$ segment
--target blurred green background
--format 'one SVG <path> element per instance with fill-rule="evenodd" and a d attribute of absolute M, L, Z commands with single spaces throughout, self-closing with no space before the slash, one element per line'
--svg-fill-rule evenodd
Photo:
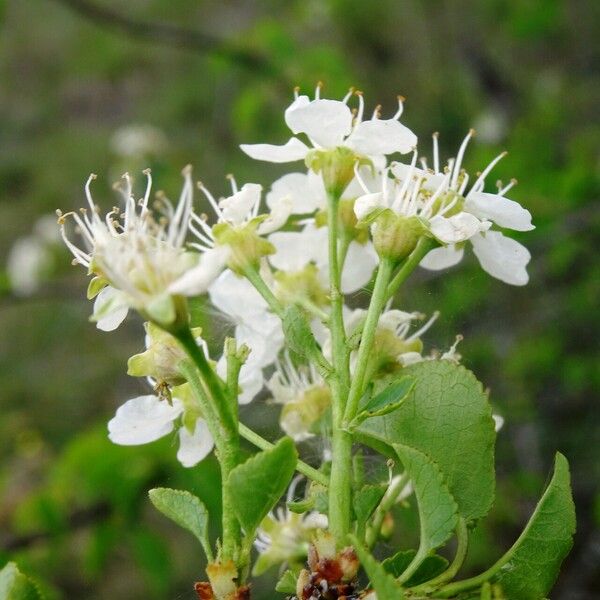
<path fill-rule="evenodd" d="M 451 273 L 419 272 L 402 296 L 402 308 L 429 312 L 439 307 L 443 315 L 426 337 L 431 346 L 448 347 L 456 333 L 464 333 L 463 360 L 489 388 L 496 411 L 507 419 L 498 441 L 498 500 L 488 520 L 478 528 L 466 571 L 473 572 L 489 564 L 517 537 L 543 486 L 557 449 L 571 460 L 579 524 L 576 544 L 552 597 L 558 600 L 590 600 L 600 594 L 600 480 L 599 355 L 600 127 L 599 122 L 600 4 L 584 0 L 471 0 L 443 1 L 353 0 L 130 0 L 15 0 L 1 2 L 0 73 L 0 446 L 0 565 L 12 558 L 55 599 L 194 599 L 191 583 L 203 576 L 201 552 L 191 537 L 152 511 L 145 490 L 159 484 L 192 489 L 218 512 L 217 467 L 211 458 L 190 471 L 177 465 L 172 439 L 133 449 L 110 445 L 105 424 L 120 403 L 146 389 L 125 375 L 127 358 L 143 344 L 141 323 L 133 317 L 114 334 L 100 333 L 88 320 L 91 308 L 85 297 L 85 278 L 54 240 L 54 227 L 42 217 L 83 204 L 83 183 L 90 172 L 99 173 L 95 196 L 106 208 L 115 202 L 109 186 L 124 171 L 152 167 L 157 185 L 175 197 L 180 187 L 180 167 L 193 162 L 196 175 L 218 194 L 226 190 L 225 173 L 267 185 L 286 169 L 250 161 L 237 148 L 238 143 L 287 140 L 282 114 L 296 84 L 309 91 L 322 79 L 327 96 L 340 97 L 353 84 L 364 91 L 368 109 L 381 102 L 385 116 L 395 111 L 397 93 L 408 97 L 403 121 L 420 135 L 422 152 L 432 131 L 440 131 L 445 156 L 454 151 L 470 125 L 479 132 L 465 159 L 468 169 L 479 170 L 504 147 L 511 153 L 496 169 L 498 178 L 520 180 L 511 195 L 532 211 L 537 229 L 522 238 L 533 254 L 530 285 L 514 289 L 486 276 L 471 258 Z M 244 419 L 274 437 L 272 410 L 259 400 L 243 410 Z M 270 573 L 257 583 L 256 598 L 272 598 L 268 586 L 277 573 Z"/>

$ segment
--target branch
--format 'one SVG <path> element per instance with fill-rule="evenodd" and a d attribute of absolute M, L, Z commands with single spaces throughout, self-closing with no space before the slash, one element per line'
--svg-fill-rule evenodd
<path fill-rule="evenodd" d="M 203 53 L 212 52 L 250 71 L 259 71 L 271 74 L 278 74 L 279 69 L 263 55 L 243 48 L 233 46 L 226 41 L 202 32 L 170 24 L 137 20 L 108 8 L 86 0 L 54 0 L 86 19 L 99 26 L 115 31 L 121 32 L 132 38 L 150 41 Z"/>

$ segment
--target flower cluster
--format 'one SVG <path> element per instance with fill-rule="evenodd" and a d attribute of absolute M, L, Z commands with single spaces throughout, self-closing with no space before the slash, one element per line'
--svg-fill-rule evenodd
<path fill-rule="evenodd" d="M 87 207 L 78 212 L 58 213 L 61 236 L 77 263 L 91 275 L 87 296 L 95 301 L 92 319 L 102 331 L 114 330 L 133 310 L 145 320 L 145 349 L 129 359 L 128 374 L 142 379 L 151 388 L 120 406 L 108 425 L 109 439 L 120 445 L 146 444 L 171 434 L 179 439 L 178 460 L 186 467 L 194 466 L 215 448 L 222 475 L 222 534 L 215 557 L 201 534 L 200 516 L 191 525 L 172 507 L 195 501 L 179 494 L 156 506 L 200 537 L 209 560 L 208 581 L 195 585 L 200 598 L 247 599 L 251 541 L 262 556 L 254 566 L 255 575 L 274 565 L 290 564 L 296 572 L 286 589 L 299 598 L 359 597 L 358 560 L 361 545 L 346 546 L 354 531 L 370 547 L 390 529 L 389 510 L 414 492 L 419 499 L 419 480 L 410 469 L 421 469 L 433 488 L 439 484 L 446 495 L 453 493 L 454 473 L 445 484 L 437 465 L 446 455 L 429 457 L 418 446 L 408 447 L 402 431 L 391 441 L 377 439 L 376 449 L 389 445 L 402 465 L 402 472 L 389 462 L 389 482 L 367 483 L 352 445 L 362 440 L 364 422 L 399 410 L 417 387 L 417 373 L 434 372 L 436 393 L 444 376 L 438 369 L 449 369 L 478 402 L 475 427 L 481 427 L 485 457 L 493 446 L 494 423 L 484 390 L 465 375 L 457 348 L 462 336 L 442 350 L 426 349 L 425 335 L 439 317 L 396 305 L 395 292 L 417 267 L 437 271 L 460 263 L 469 244 L 484 271 L 509 285 L 526 285 L 529 251 L 504 232 L 533 230 L 530 212 L 506 196 L 516 182 L 486 192 L 486 181 L 504 152 L 473 177 L 462 164 L 474 130 L 469 131 L 454 157 L 442 163 L 435 133 L 431 162 L 419 154 L 417 136 L 401 122 L 403 97 L 392 117 L 383 119 L 380 106 L 366 119 L 363 94 L 353 89 L 342 100 L 322 99 L 319 85 L 312 99 L 297 92 L 284 117 L 293 135 L 284 145 L 246 144 L 240 148 L 253 159 L 278 163 L 305 162 L 272 183 L 263 198 L 263 186 L 250 182 L 239 185 L 233 176 L 227 176 L 231 190 L 219 197 L 193 179 L 191 167 L 183 169 L 183 185 L 178 202 L 171 202 L 161 191 L 152 198 L 152 176 L 148 169 L 142 198 L 136 199 L 134 179 L 126 173 L 117 187 L 122 203 L 103 215 L 91 195 L 92 174 L 85 185 Z M 274 445 L 242 424 L 239 407 L 260 396 L 280 408 L 279 423 L 285 437 Z M 289 488 L 286 508 L 274 508 L 296 470 L 311 480 L 301 501 L 294 500 L 298 477 Z M 318 469 L 299 460 L 295 443 L 315 445 L 324 459 Z M 420 549 L 405 567 L 400 583 L 410 579 L 432 548 Z M 447 539 L 463 525 L 454 512 L 439 519 Z M 241 436 L 263 450 L 260 456 L 242 462 Z M 442 422 L 438 414 L 421 416 L 423 429 Z M 447 498 L 441 509 L 454 510 L 455 500 Z M 307 556 L 309 569 L 299 570 Z M 368 308 L 359 304 L 369 294 Z"/>

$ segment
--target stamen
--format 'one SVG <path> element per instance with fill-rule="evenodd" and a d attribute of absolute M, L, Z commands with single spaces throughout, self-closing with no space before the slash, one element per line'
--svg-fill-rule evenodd
<path fill-rule="evenodd" d="M 239 190 L 234 175 L 230 173 L 226 175 L 226 179 L 230 180 L 230 184 L 232 189 L 232 194 L 237 194 Z"/>
<path fill-rule="evenodd" d="M 208 189 L 204 186 L 202 182 L 198 181 L 197 186 L 203 193 L 209 202 L 215 213 L 218 217 L 221 221 L 223 214 L 216 201 Z"/>
<path fill-rule="evenodd" d="M 454 171 L 450 186 L 453 190 L 455 186 L 456 186 L 460 169 L 466 148 L 470 140 L 475 134 L 475 130 L 471 128 L 464 139 L 459 149 L 454 166 Z"/>
<path fill-rule="evenodd" d="M 513 178 L 504 188 L 500 189 L 498 193 L 502 196 L 506 194 L 513 187 L 518 184 L 518 180 Z"/>
<path fill-rule="evenodd" d="M 355 90 L 354 86 L 350 86 L 349 90 L 342 100 L 342 101 L 345 105 L 349 101 L 353 94 L 354 94 Z"/>
<path fill-rule="evenodd" d="M 400 95 L 397 96 L 398 104 L 398 109 L 394 116 L 393 115 L 393 119 L 398 120 L 401 116 L 403 112 L 403 104 L 406 99 L 404 96 Z"/>
<path fill-rule="evenodd" d="M 477 192 L 482 190 L 484 186 L 485 178 L 500 160 L 506 156 L 509 152 L 504 151 L 491 161 L 489 164 L 479 176 L 473 185 L 469 193 L 466 198 L 468 198 L 473 192 Z"/>
<path fill-rule="evenodd" d="M 359 171 L 360 167 L 359 162 L 357 161 L 354 166 L 354 170 L 355 176 L 359 184 L 362 188 L 365 193 L 366 194 L 371 193 L 370 192 L 364 181 L 361 176 Z"/>
<path fill-rule="evenodd" d="M 372 117 L 373 120 L 379 119 L 381 117 L 381 113 L 382 105 L 381 106 L 380 104 L 376 106 L 373 112 Z"/>
<path fill-rule="evenodd" d="M 301 86 L 295 86 L 293 90 L 294 98 L 297 99 L 299 95 L 300 87 Z"/>
<path fill-rule="evenodd" d="M 428 321 L 419 329 L 408 337 L 406 341 L 411 341 L 417 339 L 430 329 L 430 328 L 438 318 L 440 314 L 437 310 Z"/>
<path fill-rule="evenodd" d="M 321 99 L 320 98 L 320 94 L 322 86 L 323 88 L 323 83 L 322 81 L 318 81 L 316 86 L 315 93 L 315 100 Z"/>
<path fill-rule="evenodd" d="M 358 97 L 359 101 L 359 105 L 357 114 L 356 119 L 356 123 L 358 124 L 362 122 L 363 115 L 364 111 L 364 103 L 363 92 L 359 90 L 357 90 L 353 93 Z"/>
<path fill-rule="evenodd" d="M 141 204 L 141 216 L 144 216 L 147 211 L 147 208 L 151 190 L 152 182 L 151 169 L 147 168 L 147 169 L 143 170 L 143 174 L 146 176 L 147 180 L 146 190 L 143 198 Z"/>
<path fill-rule="evenodd" d="M 439 167 L 439 146 L 438 142 L 439 132 L 435 132 L 432 134 L 433 146 L 433 153 L 434 171 L 437 175 L 440 172 Z"/>
<path fill-rule="evenodd" d="M 416 148 L 413 151 L 413 155 L 410 166 L 409 171 L 403 184 L 395 199 L 393 204 L 393 208 L 398 207 L 401 212 L 404 207 L 405 201 L 404 203 L 405 198 L 416 164 L 418 154 Z"/>

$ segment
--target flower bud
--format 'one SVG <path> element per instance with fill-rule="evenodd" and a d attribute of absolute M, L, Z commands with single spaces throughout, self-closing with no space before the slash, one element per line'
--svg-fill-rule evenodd
<path fill-rule="evenodd" d="M 178 367 L 180 362 L 186 358 L 186 354 L 180 344 L 172 335 L 153 323 L 148 321 L 145 325 L 146 333 L 146 350 L 131 357 L 128 362 L 128 375 L 139 377 L 150 377 L 171 386 L 176 386 L 185 383 L 185 379 L 179 371 Z M 192 330 L 194 337 L 200 337 L 201 329 L 197 328 Z"/>
<path fill-rule="evenodd" d="M 296 441 L 300 441 L 311 437 L 314 425 L 322 418 L 329 407 L 331 403 L 331 395 L 328 386 L 315 386 L 307 390 L 296 399 L 288 402 L 283 406 L 280 418 L 280 423 L 282 430 Z"/>
<path fill-rule="evenodd" d="M 415 248 L 421 236 L 426 233 L 426 229 L 418 217 L 406 217 L 395 213 L 391 210 L 384 210 L 377 217 L 372 225 L 372 234 L 374 246 L 380 257 L 385 258 L 389 258 L 395 261 L 400 261 L 408 256 Z"/>

